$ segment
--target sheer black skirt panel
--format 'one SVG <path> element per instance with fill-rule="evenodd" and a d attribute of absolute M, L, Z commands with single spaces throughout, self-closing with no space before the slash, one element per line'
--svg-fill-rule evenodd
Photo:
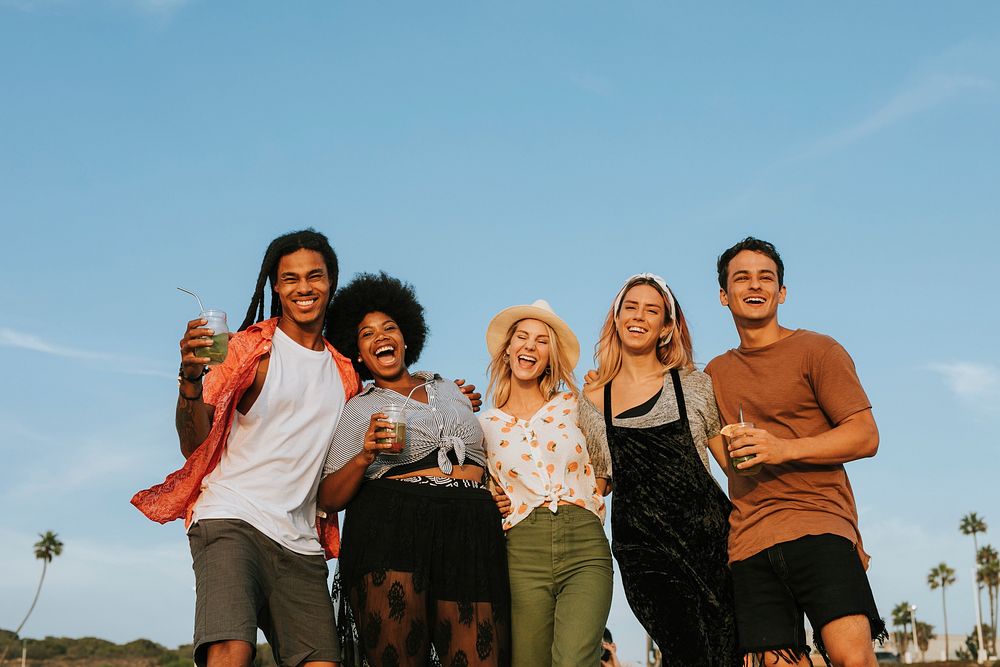
<path fill-rule="evenodd" d="M 396 480 L 374 480 L 366 482 L 345 513 L 341 553 L 334 589 L 345 667 L 441 666 L 446 667 L 509 667 L 509 589 L 504 538 L 499 513 L 486 489 L 446 485 L 417 484 Z"/>

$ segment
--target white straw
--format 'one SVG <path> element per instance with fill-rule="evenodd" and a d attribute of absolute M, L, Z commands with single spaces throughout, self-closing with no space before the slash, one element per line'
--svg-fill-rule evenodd
<path fill-rule="evenodd" d="M 416 390 L 424 386 L 433 382 L 433 380 L 429 380 L 418 385 L 413 388 L 408 394 L 406 398 L 402 407 L 402 411 L 405 413 L 406 406 L 411 398 L 411 397 Z"/>
<path fill-rule="evenodd" d="M 201 310 L 200 312 L 204 313 L 206 310 L 199 296 L 191 291 L 181 287 L 177 287 L 178 290 L 188 294 L 194 297 L 197 301 Z"/>

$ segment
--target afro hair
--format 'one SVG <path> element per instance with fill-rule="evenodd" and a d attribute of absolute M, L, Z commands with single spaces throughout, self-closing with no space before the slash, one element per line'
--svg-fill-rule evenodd
<path fill-rule="evenodd" d="M 336 349 L 349 358 L 362 379 L 368 380 L 373 378 L 366 366 L 358 360 L 357 328 L 366 315 L 373 312 L 381 312 L 391 317 L 399 327 L 406 344 L 404 363 L 409 366 L 417 361 L 429 332 L 424 316 L 424 310 L 417 300 L 414 288 L 410 285 L 390 276 L 383 271 L 378 274 L 361 273 L 337 292 L 329 307 L 326 328 L 326 337 Z"/>

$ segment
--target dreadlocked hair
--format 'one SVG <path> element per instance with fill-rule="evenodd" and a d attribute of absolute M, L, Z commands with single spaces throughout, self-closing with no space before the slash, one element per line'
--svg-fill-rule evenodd
<path fill-rule="evenodd" d="M 302 249 L 316 251 L 322 255 L 326 265 L 332 295 L 336 289 L 338 278 L 338 262 L 337 257 L 326 236 L 311 228 L 288 233 L 274 239 L 269 245 L 264 255 L 253 296 L 244 320 L 239 329 L 241 331 L 256 323 L 265 319 L 264 315 L 265 287 L 269 280 L 271 287 L 270 317 L 281 317 L 282 311 L 280 299 L 274 297 L 273 292 L 276 283 L 278 266 L 281 258 Z"/>
<path fill-rule="evenodd" d="M 358 326 L 367 315 L 374 312 L 382 312 L 392 318 L 399 327 L 406 345 L 403 362 L 409 366 L 418 360 L 429 331 L 425 321 L 424 310 L 417 300 L 413 286 L 390 276 L 384 272 L 359 274 L 349 283 L 338 291 L 332 301 L 327 316 L 325 336 L 335 348 L 350 359 L 363 380 L 373 379 L 371 373 L 363 363 L 358 361 Z"/>

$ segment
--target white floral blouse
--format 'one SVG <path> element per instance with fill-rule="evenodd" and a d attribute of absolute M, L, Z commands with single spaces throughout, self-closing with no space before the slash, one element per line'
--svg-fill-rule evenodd
<path fill-rule="evenodd" d="M 604 499 L 598 490 L 585 439 L 578 426 L 578 399 L 572 392 L 558 393 L 527 420 L 518 419 L 496 408 L 485 411 L 479 418 L 486 440 L 489 471 L 495 483 L 504 489 L 511 501 L 512 511 L 504 520 L 503 529 L 508 530 L 529 515 L 535 508 L 545 505 L 553 513 L 557 513 L 560 500 L 592 511 L 603 523 L 605 511 Z"/>

